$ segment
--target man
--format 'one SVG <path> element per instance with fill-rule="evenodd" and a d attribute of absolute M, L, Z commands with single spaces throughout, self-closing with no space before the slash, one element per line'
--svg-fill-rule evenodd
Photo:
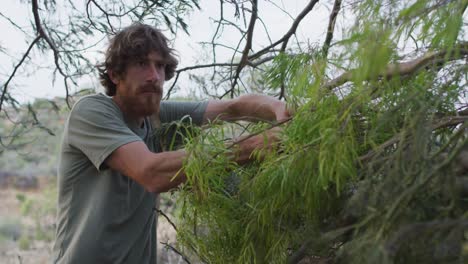
<path fill-rule="evenodd" d="M 196 126 L 211 120 L 261 119 L 278 121 L 289 117 L 284 102 L 263 95 L 247 95 L 230 100 L 189 103 L 173 102 L 161 102 L 164 81 L 173 77 L 177 62 L 171 49 L 167 45 L 167 40 L 156 28 L 141 24 L 134 24 L 120 32 L 112 39 L 106 53 L 105 62 L 99 66 L 101 82 L 105 88 L 107 96 L 102 94 L 87 96 L 75 103 L 65 127 L 58 170 L 58 186 L 59 190 L 57 235 L 53 251 L 54 263 L 156 263 L 156 222 L 155 199 L 159 193 L 170 190 L 187 180 L 181 170 L 186 154 L 184 150 L 162 152 L 159 138 L 154 134 L 156 119 L 165 124 L 188 115 Z M 264 147 L 264 135 L 259 135 L 240 142 L 233 157 L 240 163 L 248 162 L 254 149 Z M 266 136 L 273 141 L 277 139 L 271 130 Z"/>

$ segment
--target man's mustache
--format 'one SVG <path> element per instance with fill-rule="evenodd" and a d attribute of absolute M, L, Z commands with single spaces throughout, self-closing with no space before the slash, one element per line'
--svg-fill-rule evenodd
<path fill-rule="evenodd" d="M 155 84 L 146 84 L 141 86 L 140 85 L 139 90 L 142 92 L 149 92 L 162 93 L 163 89 L 162 86 Z"/>

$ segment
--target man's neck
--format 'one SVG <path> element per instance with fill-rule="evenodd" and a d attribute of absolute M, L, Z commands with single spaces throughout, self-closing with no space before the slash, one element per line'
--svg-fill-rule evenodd
<path fill-rule="evenodd" d="M 120 109 L 124 116 L 125 120 L 129 123 L 134 124 L 138 127 L 142 127 L 144 124 L 144 116 L 140 116 L 134 113 L 131 108 L 126 105 L 122 102 L 118 96 L 113 96 L 112 99 L 117 105 Z"/>

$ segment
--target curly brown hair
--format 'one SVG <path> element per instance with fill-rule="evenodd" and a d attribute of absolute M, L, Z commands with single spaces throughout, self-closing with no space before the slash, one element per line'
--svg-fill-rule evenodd
<path fill-rule="evenodd" d="M 151 52 L 157 52 L 165 61 L 165 80 L 171 79 L 174 75 L 178 62 L 174 54 L 174 50 L 168 47 L 167 39 L 157 28 L 141 23 L 134 23 L 117 33 L 111 40 L 105 54 L 105 61 L 97 66 L 99 74 L 99 80 L 104 87 L 107 95 L 112 96 L 116 94 L 116 86 L 112 81 L 108 73 L 110 69 L 118 78 L 124 75 L 128 65 L 145 58 Z"/>

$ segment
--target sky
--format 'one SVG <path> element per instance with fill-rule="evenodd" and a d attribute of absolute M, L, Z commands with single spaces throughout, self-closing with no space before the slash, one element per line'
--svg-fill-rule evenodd
<path fill-rule="evenodd" d="M 175 38 L 173 45 L 180 57 L 179 68 L 208 62 L 209 52 L 202 50 L 200 42 L 210 41 L 217 25 L 212 20 L 219 18 L 219 0 L 200 0 L 202 10 L 192 12 L 187 18 L 190 36 L 180 31 Z M 55 83 L 52 78 L 52 73 L 50 69 L 43 69 L 45 65 L 53 65 L 53 57 L 51 53 L 46 56 L 37 56 L 37 52 L 32 54 L 31 63 L 41 67 L 32 71 L 30 65 L 25 65 L 18 73 L 9 89 L 20 102 L 27 102 L 39 98 L 52 98 L 56 96 L 65 96 L 65 90 L 62 79 L 58 74 Z M 32 32 L 32 28 L 29 20 L 32 16 L 30 5 L 24 1 L 12 0 L 3 0 L 0 21 L 0 32 L 7 37 L 0 40 L 0 47 L 6 49 L 11 56 L 0 55 L 1 64 L 0 69 L 1 74 L 9 74 L 27 48 L 28 43 L 23 33 L 11 26 L 5 17 L 8 17 L 27 31 Z M 259 15 L 268 27 L 270 37 L 273 42 L 282 37 L 288 30 L 293 22 L 293 18 L 284 13 L 281 9 L 285 10 L 294 17 L 304 8 L 309 1 L 305 0 L 282 0 L 274 1 L 277 7 L 263 0 L 259 0 Z M 324 38 L 331 6 L 333 1 L 324 3 L 320 1 L 302 22 L 296 33 L 297 39 L 304 42 L 313 43 L 322 43 Z M 270 43 L 261 23 L 256 23 L 253 45 L 254 50 L 258 50 Z M 95 75 L 89 75 L 79 79 L 79 86 L 72 89 L 74 91 L 86 88 L 99 86 Z M 219 41 L 230 46 L 236 46 L 240 35 L 235 31 L 226 30 Z M 217 53 L 217 62 L 227 62 L 232 56 L 232 52 L 226 49 L 220 49 Z M 191 85 L 186 75 L 182 75 L 179 81 L 179 86 L 187 88 Z M 226 5 L 225 16 L 232 16 L 234 9 Z M 91 59 L 97 62 L 103 58 L 96 51 Z M 182 95 L 187 94 L 187 90 L 183 88 L 177 92 Z M 83 2 L 83 7 L 85 1 L 76 0 L 78 3 Z M 104 41 L 99 49 L 103 49 Z M 170 84 L 170 82 L 166 84 L 166 89 Z M 0 77 L 5 80 L 7 76 Z"/>

